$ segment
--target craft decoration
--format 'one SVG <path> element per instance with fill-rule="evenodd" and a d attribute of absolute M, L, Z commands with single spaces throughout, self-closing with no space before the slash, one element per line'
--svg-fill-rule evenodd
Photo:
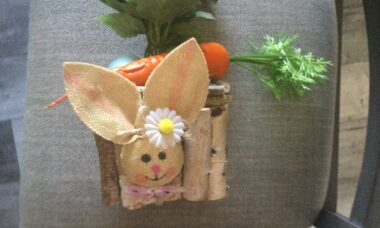
<path fill-rule="evenodd" d="M 158 148 L 168 149 L 168 147 L 172 147 L 181 140 L 181 137 L 184 133 L 184 129 L 185 125 L 182 119 L 174 110 L 170 110 L 167 108 L 162 109 L 158 107 L 155 111 L 150 111 L 145 120 L 145 124 L 144 127 L 150 143 L 154 144 Z"/>
<path fill-rule="evenodd" d="M 203 110 L 211 90 L 224 97 L 225 86 L 219 85 L 209 88 L 209 74 L 206 61 L 200 48 L 195 39 L 190 39 L 169 53 L 165 58 L 154 70 L 148 80 L 144 89 L 142 99 L 138 87 L 121 75 L 102 67 L 85 63 L 64 63 L 64 76 L 66 92 L 73 108 L 80 118 L 90 129 L 96 133 L 102 169 L 102 184 L 111 186 L 103 186 L 103 191 L 111 191 L 111 194 L 104 193 L 105 201 L 109 204 L 114 204 L 120 199 L 114 195 L 120 194 L 123 206 L 133 210 L 148 204 L 174 200 L 179 199 L 182 193 L 184 198 L 192 201 L 205 200 L 209 198 L 208 193 L 212 137 L 212 114 L 210 108 Z M 105 181 L 118 173 L 120 192 L 115 187 L 115 181 Z M 113 143 L 114 149 L 106 142 L 101 143 L 101 137 Z M 103 153 L 105 149 L 114 156 Z M 226 189 L 226 184 L 221 187 Z"/>
<path fill-rule="evenodd" d="M 120 56 L 109 64 L 109 69 L 88 63 L 68 62 L 64 64 L 64 77 L 66 94 L 44 107 L 49 108 L 68 99 L 79 117 L 94 133 L 99 155 L 103 202 L 108 205 L 121 203 L 124 208 L 137 209 L 152 203 L 160 205 L 164 202 L 183 199 L 190 201 L 218 200 L 226 197 L 229 189 L 226 176 L 227 166 L 227 138 L 228 108 L 232 98 L 229 84 L 222 80 L 228 70 L 230 62 L 234 62 L 253 73 L 272 93 L 277 100 L 304 95 L 314 83 L 319 83 L 326 79 L 327 66 L 332 63 L 321 58 L 315 58 L 311 53 L 303 55 L 300 49 L 293 46 L 296 35 L 280 35 L 278 39 L 267 35 L 261 48 L 252 44 L 253 52 L 247 55 L 231 56 L 223 45 L 216 42 L 205 42 L 203 34 L 207 29 L 201 29 L 201 22 L 216 20 L 213 15 L 204 4 L 218 2 L 214 0 L 203 0 L 185 1 L 181 0 L 161 1 L 138 0 L 134 1 L 100 0 L 118 12 L 102 15 L 97 19 L 123 37 L 131 37 L 141 34 L 145 35 L 147 43 L 144 59 L 131 54 Z M 193 36 L 203 41 L 199 45 Z"/>
<path fill-rule="evenodd" d="M 200 46 L 205 57 L 208 67 L 210 79 L 214 82 L 223 79 L 228 69 L 230 62 L 235 63 L 252 73 L 252 75 L 258 78 L 272 93 L 277 100 L 281 101 L 287 98 L 293 98 L 302 96 L 311 90 L 311 86 L 315 84 L 319 84 L 328 79 L 326 75 L 328 65 L 333 65 L 328 61 L 323 58 L 317 58 L 310 52 L 307 54 L 302 54 L 301 49 L 293 46 L 292 43 L 297 39 L 297 35 L 287 35 L 281 34 L 277 39 L 267 35 L 264 43 L 260 48 L 252 43 L 252 53 L 247 55 L 229 56 L 228 52 L 224 46 L 215 42 L 209 42 L 201 43 Z M 123 65 L 113 67 L 113 71 L 118 73 L 129 79 L 137 85 L 144 86 L 154 68 L 165 58 L 166 52 L 127 63 Z M 44 109 L 52 107 L 66 99 L 68 95 L 64 95 L 44 107 Z"/>

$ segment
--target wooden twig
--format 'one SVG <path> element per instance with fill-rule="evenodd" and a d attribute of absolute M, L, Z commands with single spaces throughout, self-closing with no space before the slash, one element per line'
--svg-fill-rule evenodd
<path fill-rule="evenodd" d="M 183 186 L 186 190 L 183 194 L 184 199 L 191 201 L 196 201 L 207 200 L 208 188 L 208 176 L 210 160 L 211 132 L 211 110 L 208 108 L 204 108 L 201 112 L 196 120 L 190 125 L 191 135 L 189 138 L 185 138 L 184 143 L 184 153 L 185 157 L 183 171 Z"/>
<path fill-rule="evenodd" d="M 227 194 L 227 188 L 226 177 L 225 175 L 227 162 L 226 157 L 227 125 L 228 121 L 228 106 L 226 105 L 224 110 L 216 116 L 212 117 L 212 143 L 211 141 L 212 149 L 210 163 L 210 170 L 208 192 L 208 200 L 216 200 L 224 198 Z"/>
<path fill-rule="evenodd" d="M 230 92 L 230 87 L 228 83 L 222 82 L 216 82 L 218 83 L 211 84 L 209 85 L 208 90 L 208 96 L 220 96 L 231 93 Z M 145 87 L 143 86 L 138 86 L 138 90 L 140 94 L 143 94 Z"/>
<path fill-rule="evenodd" d="M 107 205 L 114 205 L 120 201 L 120 192 L 118 176 L 118 170 L 117 170 L 113 143 L 95 134 L 94 133 L 99 156 L 101 179 L 101 184 L 102 196 L 103 202 Z"/>

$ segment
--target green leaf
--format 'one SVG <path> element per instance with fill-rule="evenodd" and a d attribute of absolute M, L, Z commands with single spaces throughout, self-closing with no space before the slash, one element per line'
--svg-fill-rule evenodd
<path fill-rule="evenodd" d="M 195 23 L 189 22 L 180 22 L 182 23 L 177 23 L 172 26 L 171 33 L 182 36 L 190 37 L 194 37 L 196 38 L 200 37 L 202 33 L 202 29 Z"/>
<path fill-rule="evenodd" d="M 192 18 L 194 19 L 189 19 L 172 25 L 171 34 L 182 36 L 187 39 L 191 37 L 194 37 L 200 42 L 208 41 L 210 37 L 212 37 L 213 30 L 211 29 L 207 29 L 210 25 L 210 21 L 208 20 L 204 20 L 197 18 Z"/>
<path fill-rule="evenodd" d="M 200 0 L 137 0 L 137 11 L 139 15 L 143 18 L 159 24 L 165 23 L 177 17 L 181 16 L 185 14 L 191 10 L 194 10 L 196 6 L 200 4 Z"/>
<path fill-rule="evenodd" d="M 200 18 L 210 20 L 215 20 L 215 19 L 214 15 L 208 12 L 202 11 L 196 11 L 195 13 L 195 17 L 198 18 Z"/>
<path fill-rule="evenodd" d="M 194 36 L 200 41 L 203 33 L 210 33 L 209 27 L 201 23 L 208 23 L 216 18 L 210 13 L 202 10 L 198 11 L 196 10 L 206 8 L 206 4 L 216 3 L 216 0 L 99 0 L 112 8 L 120 12 L 121 14 L 102 15 L 97 19 L 107 26 L 111 27 L 118 34 L 123 37 L 130 37 L 142 33 L 146 35 L 147 41 L 147 45 L 145 55 L 151 55 L 176 46 L 179 42 Z"/>
<path fill-rule="evenodd" d="M 122 37 L 132 37 L 145 32 L 145 28 L 143 23 L 142 21 L 124 13 L 116 13 L 112 14 L 108 14 L 100 16 L 97 19 L 105 25 L 113 29 L 116 33 Z"/>
<path fill-rule="evenodd" d="M 129 14 L 136 15 L 136 6 L 135 1 L 137 0 L 124 0 L 126 1 L 120 0 L 100 0 L 101 2 L 114 9 L 120 12 L 128 13 Z"/>

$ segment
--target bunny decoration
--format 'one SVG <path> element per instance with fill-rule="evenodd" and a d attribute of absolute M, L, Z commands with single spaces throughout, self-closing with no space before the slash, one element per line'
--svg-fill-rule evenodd
<path fill-rule="evenodd" d="M 137 87 L 127 79 L 109 69 L 86 63 L 70 62 L 64 63 L 64 79 L 66 91 L 70 102 L 73 108 L 82 121 L 95 133 L 117 145 L 119 149 L 116 157 L 120 179 L 122 194 L 123 206 L 132 209 L 138 208 L 149 203 L 160 203 L 165 199 L 187 190 L 177 184 L 173 184 L 180 175 L 184 161 L 184 154 L 182 140 L 190 125 L 195 121 L 201 110 L 205 105 L 208 93 L 209 79 L 207 64 L 202 52 L 195 39 L 192 38 L 171 51 L 152 73 L 147 82 L 142 98 Z M 191 138 L 191 130 L 188 134 Z"/>

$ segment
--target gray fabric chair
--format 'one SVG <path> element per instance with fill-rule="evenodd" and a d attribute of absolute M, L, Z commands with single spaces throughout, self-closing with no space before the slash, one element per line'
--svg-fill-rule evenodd
<path fill-rule="evenodd" d="M 324 206 L 329 181 L 333 142 L 338 47 L 337 20 L 334 2 L 326 0 L 289 0 L 285 1 L 265 0 L 219 1 L 214 11 L 218 19 L 215 28 L 215 39 L 227 46 L 231 53 L 241 53 L 248 49 L 250 40 L 260 41 L 265 34 L 275 35 L 282 32 L 299 34 L 298 46 L 332 61 L 334 66 L 329 69 L 330 80 L 321 86 L 314 88 L 313 92 L 297 100 L 277 102 L 258 80 L 236 66 L 232 66 L 226 80 L 231 83 L 234 99 L 231 108 L 231 120 L 229 128 L 229 158 L 228 181 L 231 188 L 228 198 L 216 202 L 193 203 L 181 201 L 166 204 L 161 207 L 152 206 L 136 211 L 130 211 L 117 207 L 105 207 L 101 201 L 98 159 L 93 135 L 78 119 L 67 103 L 48 111 L 43 111 L 41 107 L 63 93 L 62 61 L 80 61 L 106 65 L 116 56 L 127 53 L 142 55 L 144 43 L 143 37 L 124 40 L 98 23 L 94 18 L 109 9 L 97 1 L 53 1 L 33 0 L 31 4 L 26 107 L 24 153 L 21 160 L 21 182 L 20 209 L 22 227 L 232 227 L 308 227 L 314 222 Z"/>

